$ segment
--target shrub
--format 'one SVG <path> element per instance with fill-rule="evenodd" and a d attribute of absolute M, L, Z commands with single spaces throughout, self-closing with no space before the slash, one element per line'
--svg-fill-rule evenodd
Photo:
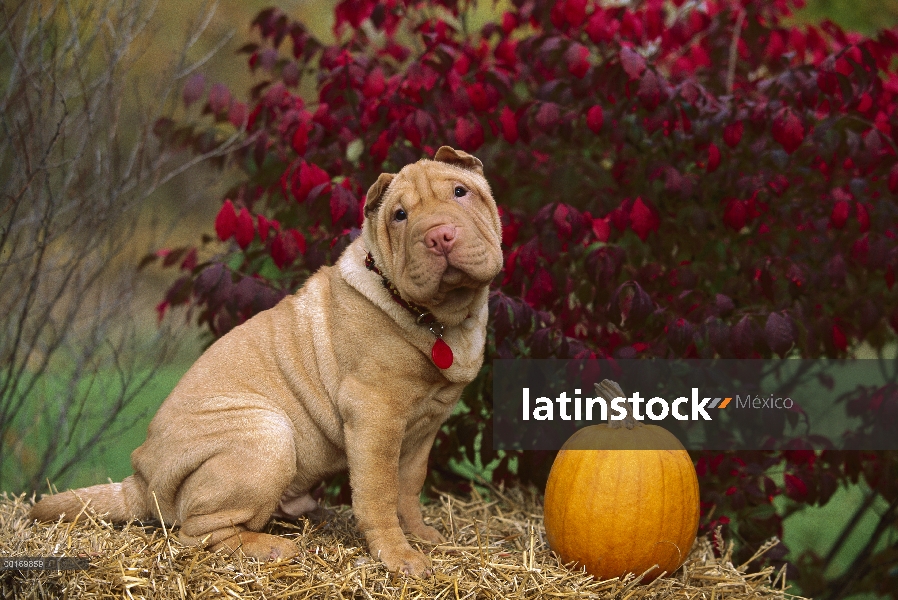
<path fill-rule="evenodd" d="M 276 9 L 263 10 L 253 22 L 259 40 L 241 48 L 259 81 L 245 103 L 218 84 L 205 96 L 204 118 L 160 128 L 168 143 L 197 143 L 223 124 L 245 129 L 245 146 L 230 157 L 243 179 L 228 192 L 214 223 L 218 239 L 229 243 L 222 259 L 196 266 L 192 247 L 176 250 L 186 272 L 172 287 L 159 309 L 190 302 L 199 321 L 216 337 L 295 290 L 313 270 L 333 262 L 360 227 L 364 192 L 381 171 L 394 171 L 447 143 L 479 155 L 501 206 L 506 263 L 491 296 L 492 321 L 485 368 L 438 439 L 432 455 L 432 477 L 440 486 L 461 485 L 449 461 L 492 466 L 492 479 L 544 482 L 553 455 L 497 453 L 491 446 L 490 357 L 847 357 L 863 342 L 880 351 L 898 328 L 898 292 L 893 288 L 898 261 L 898 193 L 896 33 L 886 30 L 873 39 L 843 32 L 836 25 L 786 26 L 790 2 L 652 1 L 608 7 L 590 0 L 518 1 L 495 21 L 473 29 L 470 3 L 451 0 L 439 2 L 345 0 L 336 7 L 333 44 L 316 40 L 302 25 Z M 840 485 L 862 479 L 882 498 L 895 499 L 898 470 L 893 454 L 798 451 L 695 455 L 703 489 L 704 527 L 732 526 L 748 549 L 782 532 L 782 516 L 772 501 L 783 494 L 798 505 L 825 504 Z M 857 578 L 870 590 L 886 579 L 887 561 L 870 562 L 873 550 L 894 514 L 895 502 L 860 560 L 869 567 L 828 583 L 840 594 Z M 806 593 L 818 593 L 830 558 L 807 555 L 800 576 Z M 195 80 L 184 91 L 188 104 L 204 96 Z M 297 86 L 311 76 L 316 96 L 302 98 Z M 776 470 L 785 472 L 782 485 L 769 476 Z"/>

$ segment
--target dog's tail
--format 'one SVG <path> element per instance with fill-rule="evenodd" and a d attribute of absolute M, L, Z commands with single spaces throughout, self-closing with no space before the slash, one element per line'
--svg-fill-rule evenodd
<path fill-rule="evenodd" d="M 40 521 L 54 521 L 61 518 L 66 521 L 75 521 L 86 512 L 95 513 L 112 522 L 126 522 L 136 518 L 147 518 L 153 516 L 146 503 L 141 484 L 131 475 L 120 483 L 112 483 L 93 486 L 45 496 L 32 507 L 28 518 Z"/>

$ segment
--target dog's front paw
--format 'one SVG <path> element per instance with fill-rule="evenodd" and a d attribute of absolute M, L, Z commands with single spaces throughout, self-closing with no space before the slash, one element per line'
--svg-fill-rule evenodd
<path fill-rule="evenodd" d="M 400 527 L 377 530 L 369 530 L 366 534 L 369 544 L 369 548 L 373 557 L 382 561 L 390 571 L 420 577 L 429 577 L 431 573 L 431 563 L 429 558 L 420 552 L 411 548 Z"/>
<path fill-rule="evenodd" d="M 380 559 L 390 571 L 412 576 L 417 577 L 428 577 L 432 576 L 431 562 L 429 558 L 422 553 L 413 549 L 408 545 L 404 548 L 386 548 L 382 549 L 377 553 Z"/>

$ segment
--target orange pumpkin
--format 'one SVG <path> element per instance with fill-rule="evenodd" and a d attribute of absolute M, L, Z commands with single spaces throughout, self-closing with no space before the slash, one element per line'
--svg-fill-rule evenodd
<path fill-rule="evenodd" d="M 648 583 L 664 573 L 671 574 L 681 566 L 690 551 L 696 536 L 699 517 L 699 491 L 695 468 L 687 452 L 672 433 L 658 426 L 637 424 L 633 429 L 615 428 L 602 424 L 579 429 L 564 445 L 554 461 L 547 484 L 544 507 L 545 527 L 549 545 L 565 563 L 575 561 L 598 580 L 619 577 L 631 572 L 638 576 L 658 564 L 641 582 Z"/>

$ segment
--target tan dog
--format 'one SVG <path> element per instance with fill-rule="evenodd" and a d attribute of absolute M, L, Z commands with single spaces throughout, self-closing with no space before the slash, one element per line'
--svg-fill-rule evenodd
<path fill-rule="evenodd" d="M 259 532 L 273 515 L 297 517 L 318 507 L 309 493 L 323 479 L 348 467 L 355 515 L 373 556 L 392 570 L 417 575 L 429 573 L 430 559 L 410 546 L 403 531 L 437 544 L 444 538 L 423 522 L 419 502 L 429 452 L 437 431 L 482 365 L 486 331 L 488 286 L 502 267 L 500 220 L 479 160 L 466 153 L 442 146 L 433 158 L 406 166 L 397 175 L 382 174 L 368 192 L 363 230 L 334 266 L 321 268 L 298 292 L 222 337 L 200 357 L 165 401 L 149 426 L 147 441 L 132 453 L 133 475 L 123 481 L 44 497 L 32 508 L 31 517 L 42 521 L 76 517 L 86 502 L 97 512 L 116 522 L 158 516 L 156 505 L 166 523 L 179 524 L 181 541 L 207 544 L 212 550 L 228 547 L 260 559 L 292 557 L 298 549 L 287 539 Z M 453 361 L 436 337 L 441 325 Z M 403 303 L 394 298 L 384 280 L 394 283 Z M 432 314 L 419 319 L 411 302 Z"/>

